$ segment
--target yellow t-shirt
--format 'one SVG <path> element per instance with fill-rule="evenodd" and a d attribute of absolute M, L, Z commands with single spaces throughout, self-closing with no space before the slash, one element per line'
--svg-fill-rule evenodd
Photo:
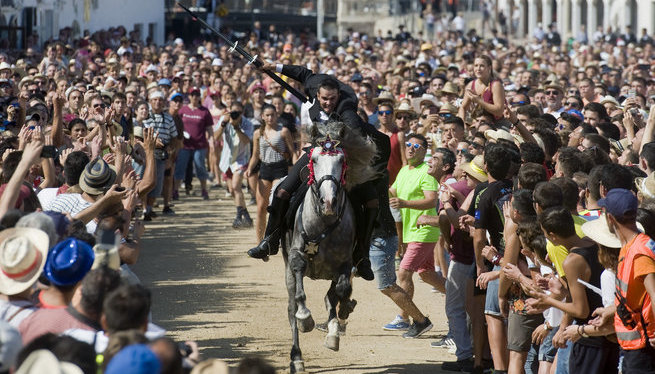
<path fill-rule="evenodd" d="M 547 242 L 547 247 L 546 247 L 549 259 L 554 265 L 557 272 L 560 277 L 564 277 L 565 275 L 562 265 L 564 261 L 568 254 L 568 250 L 562 246 L 556 246 L 548 240 Z M 588 221 L 583 218 L 576 215 L 572 215 L 574 222 L 576 234 L 581 238 L 586 237 L 582 230 L 582 225 Z"/>

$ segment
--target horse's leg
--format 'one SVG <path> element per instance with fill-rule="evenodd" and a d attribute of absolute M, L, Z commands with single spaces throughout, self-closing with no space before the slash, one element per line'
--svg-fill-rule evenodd
<path fill-rule="evenodd" d="M 337 318 L 337 306 L 339 299 L 336 290 L 336 284 L 338 283 L 333 280 L 325 297 L 325 302 L 328 313 L 327 334 L 325 338 L 324 345 L 328 348 L 335 351 L 339 351 L 339 322 Z"/>
<path fill-rule="evenodd" d="M 295 314 L 299 331 L 304 332 L 308 332 L 313 330 L 315 324 L 310 311 L 305 305 L 306 297 L 303 280 L 307 265 L 306 261 L 299 252 L 294 251 L 290 257 L 289 260 L 290 271 L 293 272 L 295 280 L 295 301 L 297 308 Z"/>
<path fill-rule="evenodd" d="M 338 318 L 345 321 L 353 311 L 358 301 L 350 299 L 350 297 L 352 294 L 352 286 L 350 278 L 350 268 L 341 273 L 336 284 L 335 291 L 339 301 Z"/>
<path fill-rule="evenodd" d="M 299 340 L 298 327 L 295 315 L 297 309 L 297 305 L 295 300 L 296 286 L 295 274 L 291 270 L 288 262 L 285 271 L 285 277 L 288 294 L 288 316 L 291 329 L 293 342 L 290 355 L 291 360 L 290 365 L 290 372 L 293 373 L 304 372 L 304 363 L 299 345 Z"/>

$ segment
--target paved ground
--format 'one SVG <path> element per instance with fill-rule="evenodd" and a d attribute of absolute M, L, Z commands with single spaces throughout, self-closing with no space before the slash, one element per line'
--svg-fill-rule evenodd
<path fill-rule="evenodd" d="M 254 229 L 236 231 L 230 228 L 235 209 L 222 188 L 210 191 L 211 201 L 203 201 L 198 197 L 183 197 L 174 207 L 178 215 L 159 218 L 149 223 L 140 258 L 134 270 L 153 293 L 153 319 L 177 339 L 198 341 L 203 357 L 222 358 L 233 364 L 244 356 L 257 355 L 270 360 L 281 373 L 288 372 L 291 338 L 286 309 L 287 305 L 283 259 L 279 254 L 266 263 L 248 258 L 244 252 L 256 243 Z M 431 317 L 435 327 L 420 339 L 403 339 L 399 333 L 384 331 L 380 328 L 397 314 L 396 306 L 378 291 L 373 283 L 355 279 L 353 297 L 359 302 L 349 321 L 346 336 L 341 339 L 341 351 L 333 352 L 323 346 L 324 333 L 315 330 L 300 336 L 307 371 L 311 373 L 440 373 L 440 362 L 456 359 L 447 350 L 430 348 L 429 343 L 446 333 L 447 327 L 444 309 L 444 296 L 431 292 L 431 287 L 423 283 L 415 276 L 416 292 L 415 299 L 420 309 Z M 329 282 L 306 280 L 309 307 L 317 322 L 323 322 L 327 316 L 323 301 Z"/>

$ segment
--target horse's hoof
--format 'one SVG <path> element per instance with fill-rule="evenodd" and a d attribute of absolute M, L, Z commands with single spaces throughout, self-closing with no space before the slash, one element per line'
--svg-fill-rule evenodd
<path fill-rule="evenodd" d="M 298 309 L 295 314 L 296 319 L 300 320 L 304 320 L 311 317 L 311 312 L 308 308 L 304 307 L 302 307 Z"/>
<path fill-rule="evenodd" d="M 335 351 L 339 351 L 339 343 L 340 339 L 338 334 L 332 335 L 328 334 L 325 339 L 324 344 L 328 349 Z"/>
<path fill-rule="evenodd" d="M 300 360 L 296 360 L 298 361 L 292 361 L 290 364 L 290 373 L 295 374 L 300 374 L 305 373 L 304 361 Z"/>
<path fill-rule="evenodd" d="M 310 314 L 309 317 L 304 319 L 297 319 L 297 323 L 299 331 L 303 333 L 305 333 L 309 332 L 313 330 L 315 326 L 315 321 L 314 321 L 312 316 Z"/>
<path fill-rule="evenodd" d="M 269 258 L 271 257 L 267 256 L 261 259 L 265 262 L 267 262 L 271 259 Z"/>

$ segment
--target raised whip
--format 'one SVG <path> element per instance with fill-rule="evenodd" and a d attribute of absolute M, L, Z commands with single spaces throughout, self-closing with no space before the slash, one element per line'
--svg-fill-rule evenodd
<path fill-rule="evenodd" d="M 236 52 L 248 60 L 248 64 L 252 64 L 256 67 L 259 68 L 264 64 L 259 60 L 257 55 L 253 56 L 246 51 L 240 46 L 239 47 L 238 42 L 231 42 L 227 37 L 212 27 L 208 23 L 191 11 L 179 2 L 177 4 L 188 13 L 192 16 L 192 19 L 199 22 L 203 26 L 213 32 L 230 46 L 229 51 L 232 52 Z M 307 97 L 290 85 L 275 73 L 267 70 L 262 70 L 270 77 L 281 85 L 285 89 L 304 103 L 308 101 Z"/>

